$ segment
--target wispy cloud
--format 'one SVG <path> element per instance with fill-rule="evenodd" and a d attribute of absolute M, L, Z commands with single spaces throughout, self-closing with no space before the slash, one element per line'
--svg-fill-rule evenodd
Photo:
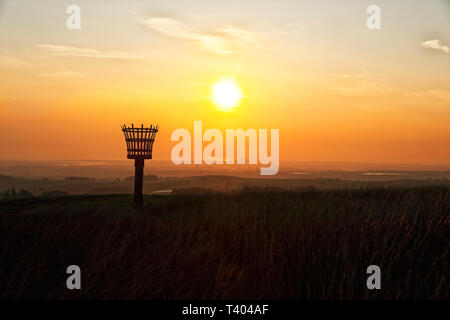
<path fill-rule="evenodd" d="M 104 59 L 127 59 L 125 60 L 139 59 L 140 57 L 132 54 L 115 51 L 103 51 L 95 49 L 89 48 L 84 48 L 61 45 L 43 44 L 38 44 L 37 46 L 42 49 L 49 50 L 52 54 L 60 56 L 69 56 L 82 57 Z"/>
<path fill-rule="evenodd" d="M 53 78 L 70 79 L 79 79 L 84 77 L 84 74 L 78 72 L 67 70 L 60 70 L 58 71 L 45 73 L 41 73 L 40 76 L 44 78 L 48 78 L 55 79 Z"/>
<path fill-rule="evenodd" d="M 369 77 L 369 74 L 367 68 L 367 63 L 363 62 L 359 64 L 359 72 L 332 74 L 326 74 L 324 75 L 328 77 L 335 80 L 335 81 L 348 84 L 352 84 L 354 82 L 358 82 L 367 81 Z"/>
<path fill-rule="evenodd" d="M 418 91 L 413 93 L 415 96 L 423 98 L 424 100 L 437 99 L 441 100 L 442 102 L 447 104 L 448 106 L 448 101 L 450 101 L 450 88 L 446 89 L 431 89 Z"/>
<path fill-rule="evenodd" d="M 153 18 L 141 19 L 140 23 L 148 28 L 169 36 L 185 40 L 206 51 L 224 55 L 235 53 L 239 46 L 248 45 L 261 47 L 259 40 L 260 36 L 256 33 L 245 30 L 240 28 L 228 26 L 215 29 L 208 33 L 196 31 L 191 27 L 180 21 L 175 19 L 164 17 L 151 17 Z"/>
<path fill-rule="evenodd" d="M 438 50 L 442 51 L 446 53 L 450 53 L 450 47 L 443 45 L 440 42 L 440 40 L 428 40 L 430 41 L 425 41 L 421 43 L 422 48 L 426 48 Z"/>
<path fill-rule="evenodd" d="M 261 48 L 262 46 L 260 43 L 260 38 L 261 38 L 260 34 L 246 30 L 230 26 L 229 26 L 217 29 L 217 32 L 222 33 L 222 34 L 239 41 L 241 41 L 241 43 L 250 45 Z"/>
<path fill-rule="evenodd" d="M 28 63 L 18 59 L 6 56 L 0 56 L 0 64 L 5 66 L 9 66 L 13 67 L 20 66 L 28 65 Z"/>

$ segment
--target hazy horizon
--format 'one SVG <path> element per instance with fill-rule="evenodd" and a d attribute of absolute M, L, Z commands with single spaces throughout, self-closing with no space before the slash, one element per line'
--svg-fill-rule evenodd
<path fill-rule="evenodd" d="M 413 162 L 381 162 L 359 161 L 329 160 L 298 160 L 288 159 L 286 160 L 280 160 L 280 164 L 297 163 L 302 163 L 309 164 L 307 163 L 330 164 L 350 164 L 373 165 L 390 165 L 410 167 L 411 166 L 438 167 L 450 167 L 450 163 L 447 162 L 443 163 L 420 163 L 412 161 Z M 54 158 L 56 159 L 48 158 L 37 159 L 19 158 L 0 158 L 0 162 L 15 162 L 19 163 L 24 162 L 92 162 L 124 162 L 133 165 L 133 162 L 125 157 L 114 159 L 94 159 L 72 158 L 62 159 Z M 168 159 L 153 159 L 146 164 L 150 166 L 154 163 L 169 163 L 177 168 L 179 165 L 174 164 L 170 158 Z M 226 167 L 226 165 L 220 166 L 215 164 L 211 165 L 205 164 L 197 164 L 196 167 Z M 257 167 L 261 165 L 255 165 L 247 163 L 239 166 Z"/>
<path fill-rule="evenodd" d="M 349 162 L 281 161 L 278 174 L 270 177 L 270 179 L 334 179 L 367 180 L 418 179 L 437 178 L 450 179 L 450 165 L 386 164 L 362 163 Z M 87 177 L 103 179 L 112 179 L 129 177 L 134 174 L 134 162 L 127 159 L 115 160 L 43 160 L 39 161 L 21 160 L 0 160 L 0 175 L 16 178 L 31 179 L 54 178 L 59 179 L 67 177 Z M 144 175 L 156 175 L 160 177 L 225 176 L 247 178 L 265 179 L 269 177 L 260 175 L 258 165 L 175 165 L 169 160 L 153 160 L 147 162 L 144 168 Z M 8 185 L 7 179 L 4 183 Z"/>

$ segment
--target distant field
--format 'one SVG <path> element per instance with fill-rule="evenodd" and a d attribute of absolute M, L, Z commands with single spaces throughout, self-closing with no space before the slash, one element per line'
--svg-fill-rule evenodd
<path fill-rule="evenodd" d="M 148 194 L 157 193 L 183 192 L 187 189 L 192 190 L 205 188 L 223 191 L 236 191 L 248 186 L 255 187 L 297 188 L 312 187 L 319 189 L 378 188 L 405 187 L 450 186 L 450 172 L 313 172 L 303 172 L 295 171 L 291 174 L 269 177 L 265 176 L 247 177 L 224 175 L 205 175 L 178 177 L 159 177 L 155 175 L 148 175 L 144 177 L 144 193 Z M 75 195 L 90 194 L 132 194 L 134 185 L 134 177 L 110 179 L 99 179 L 88 177 L 69 176 L 64 178 L 23 178 L 0 175 L 0 201 L 4 191 L 14 187 L 17 192 L 22 189 L 31 192 L 34 196 L 38 196 L 45 192 L 60 191 Z"/>
<path fill-rule="evenodd" d="M 135 213 L 130 206 L 131 197 L 127 195 L 77 196 L 49 199 L 31 199 L 0 202 L 0 298 L 7 299 L 81 299 L 261 299 L 449 299 L 450 262 L 450 200 L 448 187 L 423 187 L 361 190 L 338 190 L 318 191 L 313 189 L 295 190 L 245 188 L 241 192 L 232 194 L 207 192 L 195 195 L 146 196 L 147 206 L 142 214 Z M 65 286 L 67 265 L 78 264 L 82 271 L 82 291 L 68 291 Z M 372 264 L 379 265 L 382 272 L 382 290 L 369 291 L 366 287 L 366 267 Z"/>

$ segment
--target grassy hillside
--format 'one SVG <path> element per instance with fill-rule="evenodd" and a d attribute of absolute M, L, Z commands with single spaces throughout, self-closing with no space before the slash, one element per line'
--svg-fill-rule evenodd
<path fill-rule="evenodd" d="M 241 192 L 230 194 L 208 192 L 190 195 L 146 196 L 147 207 L 140 215 L 130 208 L 131 197 L 127 195 L 78 196 L 50 199 L 33 199 L 0 202 L 0 298 L 87 299 L 91 298 L 194 299 L 352 299 L 423 299 L 449 298 L 450 200 L 448 187 L 317 191 L 313 189 L 295 190 L 244 188 Z M 382 290 L 369 291 L 366 287 L 366 267 L 372 264 L 380 265 L 382 273 Z M 67 265 L 78 264 L 82 271 L 82 291 L 66 290 Z"/>

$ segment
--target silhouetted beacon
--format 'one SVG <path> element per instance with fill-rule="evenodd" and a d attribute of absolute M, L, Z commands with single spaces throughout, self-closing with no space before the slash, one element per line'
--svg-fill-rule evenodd
<path fill-rule="evenodd" d="M 130 128 L 123 124 L 122 130 L 124 134 L 127 147 L 127 159 L 135 159 L 135 176 L 134 199 L 134 204 L 135 208 L 140 209 L 143 207 L 143 177 L 144 159 L 152 159 L 152 151 L 156 133 L 158 132 L 158 126 L 152 126 L 145 128 L 142 124 L 141 127 L 136 127 L 132 124 Z"/>

